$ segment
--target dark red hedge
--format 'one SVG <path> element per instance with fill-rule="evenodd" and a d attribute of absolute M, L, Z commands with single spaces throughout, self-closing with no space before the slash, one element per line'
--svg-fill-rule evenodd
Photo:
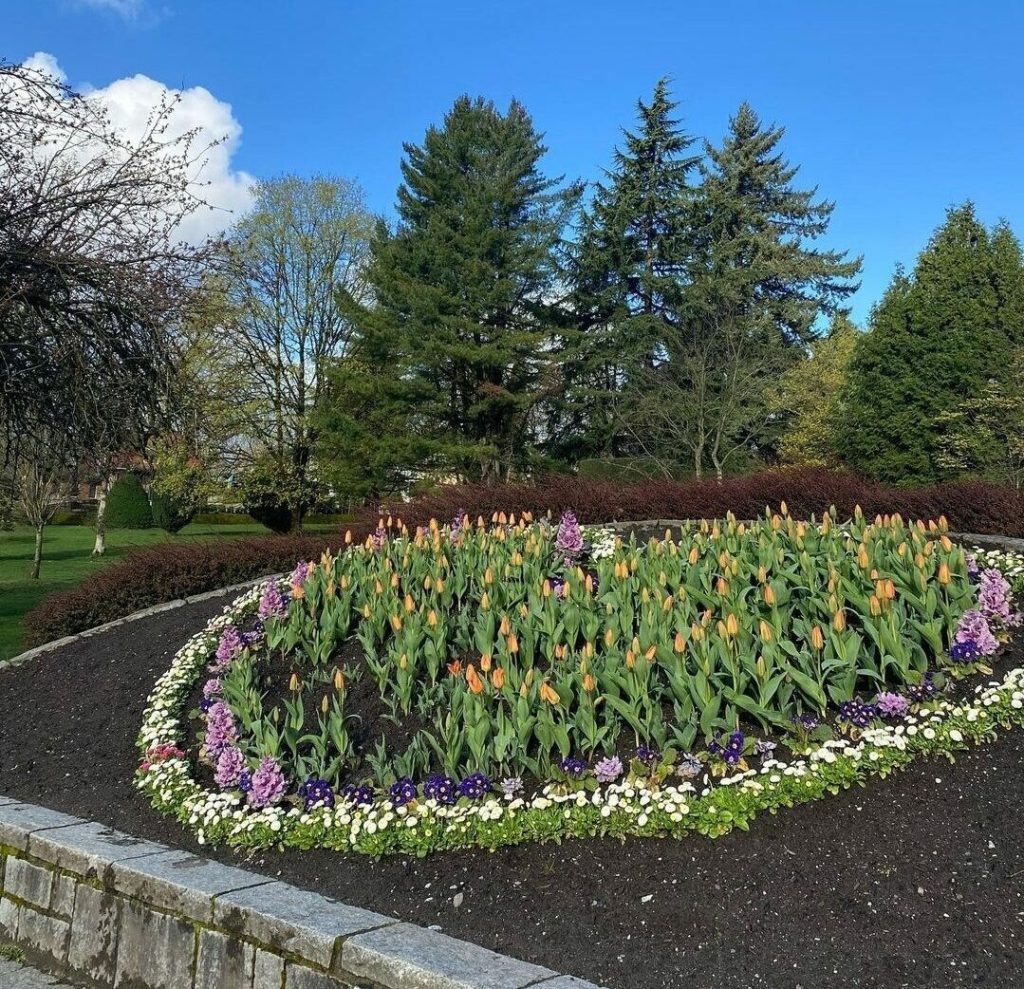
<path fill-rule="evenodd" d="M 470 485 L 448 487 L 410 502 L 384 506 L 411 526 L 437 518 L 448 522 L 459 510 L 489 518 L 494 511 L 531 511 L 536 515 L 573 510 L 583 523 L 724 516 L 730 510 L 739 518 L 752 518 L 785 500 L 792 514 L 804 518 L 835 505 L 841 517 L 849 517 L 858 503 L 868 515 L 900 512 L 904 517 L 930 519 L 945 514 L 954 531 L 1024 536 L 1024 498 L 1012 488 L 979 482 L 938 485 L 925 488 L 886 488 L 849 473 L 805 469 L 769 471 L 722 481 L 682 482 L 660 481 L 627 484 L 556 475 L 532 483 L 493 488 Z M 342 535 L 252 537 L 169 544 L 134 552 L 78 588 L 46 597 L 25 619 L 30 643 L 49 641 L 117 618 L 157 603 L 207 591 L 270 573 L 290 570 L 298 559 L 318 558 L 325 547 L 337 548 Z M 352 528 L 355 538 L 362 539 L 377 525 L 377 512 L 365 514 Z"/>

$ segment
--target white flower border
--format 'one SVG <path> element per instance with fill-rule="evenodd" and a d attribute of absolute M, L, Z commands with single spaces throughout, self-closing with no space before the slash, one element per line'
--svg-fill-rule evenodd
<path fill-rule="evenodd" d="M 897 725 L 867 729 L 855 740 L 839 738 L 826 741 L 806 756 L 789 764 L 769 758 L 757 768 L 712 782 L 706 775 L 697 786 L 690 782 L 657 785 L 643 780 L 625 780 L 588 791 L 568 792 L 552 783 L 531 799 L 491 796 L 479 802 L 446 806 L 424 797 L 398 809 L 385 797 L 370 805 L 354 805 L 339 796 L 335 808 L 249 807 L 241 793 L 208 791 L 192 776 L 187 756 L 163 758 L 138 771 L 137 784 L 157 809 L 171 814 L 193 831 L 199 842 L 257 848 L 283 844 L 307 849 L 316 846 L 379 855 L 398 852 L 416 854 L 478 846 L 490 848 L 532 840 L 554 840 L 591 835 L 679 836 L 693 831 L 710 836 L 722 835 L 735 827 L 747 828 L 757 813 L 806 802 L 904 766 L 919 754 L 944 754 L 952 760 L 955 752 L 994 738 L 998 729 L 1024 725 L 1024 669 L 1016 668 L 976 688 L 971 700 L 936 699 L 919 706 Z M 184 706 L 193 687 L 204 674 L 223 629 L 249 614 L 267 586 L 264 582 L 239 597 L 180 650 L 149 696 L 137 745 L 144 755 L 159 746 L 179 746 L 185 741 Z"/>

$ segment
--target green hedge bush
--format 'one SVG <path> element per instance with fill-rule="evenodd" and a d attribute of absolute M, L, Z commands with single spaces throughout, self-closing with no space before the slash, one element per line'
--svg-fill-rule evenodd
<path fill-rule="evenodd" d="M 153 514 L 148 496 L 137 475 L 127 472 L 122 474 L 116 479 L 107 496 L 106 513 L 106 526 L 111 529 L 142 529 L 154 527 Z"/>

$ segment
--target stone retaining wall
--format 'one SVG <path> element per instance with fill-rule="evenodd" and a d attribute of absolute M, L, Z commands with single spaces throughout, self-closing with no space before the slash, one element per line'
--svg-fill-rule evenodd
<path fill-rule="evenodd" d="M 30 962 L 78 981 L 119 989 L 495 989 L 598 989 L 593 985 L 386 916 L 338 902 L 267 877 L 113 831 L 108 827 L 0 796 L 0 941 L 20 945 Z"/>

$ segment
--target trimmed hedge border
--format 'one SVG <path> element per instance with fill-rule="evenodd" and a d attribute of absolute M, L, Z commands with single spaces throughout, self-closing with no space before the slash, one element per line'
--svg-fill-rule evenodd
<path fill-rule="evenodd" d="M 595 989 L 599 987 L 382 914 L 350 906 L 263 875 L 205 859 L 38 806 L 0 796 L 0 941 L 21 946 L 30 963 L 102 987 L 130 985 L 136 989 L 333 989 L 364 987 L 385 989 Z"/>

